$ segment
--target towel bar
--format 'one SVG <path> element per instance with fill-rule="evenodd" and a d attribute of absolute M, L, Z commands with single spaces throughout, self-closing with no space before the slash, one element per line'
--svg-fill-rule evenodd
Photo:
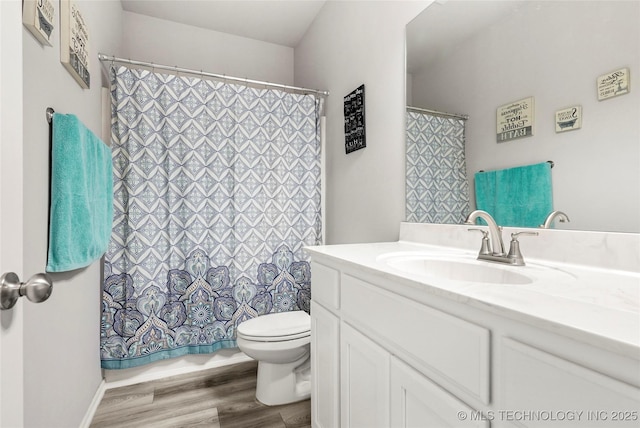
<path fill-rule="evenodd" d="M 553 168 L 555 164 L 553 161 L 549 160 L 547 161 L 546 162 L 550 164 L 550 167 Z M 485 172 L 485 170 L 480 170 L 477 172 Z"/>
<path fill-rule="evenodd" d="M 53 126 L 53 116 L 55 112 L 54 108 L 48 107 L 46 110 L 46 119 L 49 125 L 48 152 L 49 150 L 48 163 L 48 197 L 47 236 L 47 248 L 49 248 L 50 240 L 50 236 L 51 220 L 50 216 L 51 210 L 51 190 L 52 168 L 52 148 Z"/>

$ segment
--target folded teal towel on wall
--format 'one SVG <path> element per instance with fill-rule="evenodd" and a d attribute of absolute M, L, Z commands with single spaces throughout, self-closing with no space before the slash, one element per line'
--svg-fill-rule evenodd
<path fill-rule="evenodd" d="M 544 223 L 546 216 L 553 211 L 551 172 L 551 164 L 546 162 L 536 164 L 499 170 L 475 173 L 476 208 L 486 211 L 493 216 L 499 226 L 529 227 L 537 227 Z"/>
<path fill-rule="evenodd" d="M 106 252 L 111 234 L 113 214 L 113 183 L 111 153 L 111 149 L 82 124 L 75 115 L 54 113 L 53 118 L 53 127 L 51 161 L 51 199 L 48 256 L 46 271 L 51 272 L 69 271 L 87 266 L 99 258 Z"/>

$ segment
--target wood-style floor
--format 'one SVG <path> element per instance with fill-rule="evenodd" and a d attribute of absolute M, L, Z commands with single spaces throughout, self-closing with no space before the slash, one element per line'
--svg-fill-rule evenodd
<path fill-rule="evenodd" d="M 310 400 L 281 406 L 266 406 L 258 402 L 255 397 L 257 362 L 251 361 L 244 363 L 213 369 L 107 390 L 97 410 L 90 427 L 95 428 L 166 428 L 199 427 L 226 428 L 279 428 L 310 427 Z"/>

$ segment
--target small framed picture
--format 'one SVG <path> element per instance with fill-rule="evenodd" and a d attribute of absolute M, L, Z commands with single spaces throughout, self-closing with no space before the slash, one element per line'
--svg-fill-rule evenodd
<path fill-rule="evenodd" d="M 597 78 L 597 85 L 598 99 L 599 101 L 629 93 L 630 87 L 630 83 L 629 68 L 621 68 L 621 69 L 602 75 Z"/>
<path fill-rule="evenodd" d="M 89 58 L 89 29 L 76 1 L 70 0 L 60 0 L 60 50 L 60 61 L 83 89 L 90 89 Z"/>
<path fill-rule="evenodd" d="M 23 23 L 27 29 L 31 32 L 42 45 L 48 46 L 52 46 L 52 41 L 51 39 L 54 27 L 55 7 L 55 3 L 51 0 L 24 0 L 23 7 Z"/>
<path fill-rule="evenodd" d="M 580 129 L 582 125 L 582 106 L 573 106 L 568 108 L 556 111 L 555 116 L 555 129 L 556 133 L 564 132 L 573 130 Z"/>
<path fill-rule="evenodd" d="M 497 110 L 496 122 L 497 142 L 500 143 L 533 135 L 534 117 L 535 112 L 534 105 L 534 97 L 529 97 L 498 107 Z"/>
<path fill-rule="evenodd" d="M 344 97 L 345 145 L 345 152 L 348 154 L 366 147 L 365 114 L 365 99 L 364 84 Z"/>

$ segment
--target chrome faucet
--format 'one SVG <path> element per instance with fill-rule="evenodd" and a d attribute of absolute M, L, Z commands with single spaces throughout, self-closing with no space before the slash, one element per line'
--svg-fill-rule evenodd
<path fill-rule="evenodd" d="M 485 211 L 479 210 L 471 212 L 465 221 L 465 224 L 475 224 L 476 218 L 482 218 L 488 224 L 489 232 L 482 229 L 467 229 L 470 230 L 477 230 L 481 231 L 483 235 L 481 248 L 477 259 L 519 266 L 524 266 L 525 264 L 520 248 L 518 238 L 521 235 L 538 235 L 538 232 L 534 232 L 524 231 L 511 234 L 511 239 L 509 253 L 505 253 L 501 230 L 491 215 Z"/>
<path fill-rule="evenodd" d="M 566 214 L 564 212 L 560 211 L 552 211 L 547 217 L 544 223 L 538 227 L 548 229 L 552 226 L 554 220 L 557 218 L 559 222 L 570 222 L 570 220 Z"/>
<path fill-rule="evenodd" d="M 478 218 L 482 218 L 487 224 L 489 228 L 490 237 L 490 241 L 488 246 L 488 250 L 491 255 L 497 256 L 501 256 L 505 255 L 504 246 L 501 231 L 499 227 L 493 218 L 488 212 L 481 210 L 475 210 L 469 214 L 465 221 L 465 224 L 475 225 Z"/>

